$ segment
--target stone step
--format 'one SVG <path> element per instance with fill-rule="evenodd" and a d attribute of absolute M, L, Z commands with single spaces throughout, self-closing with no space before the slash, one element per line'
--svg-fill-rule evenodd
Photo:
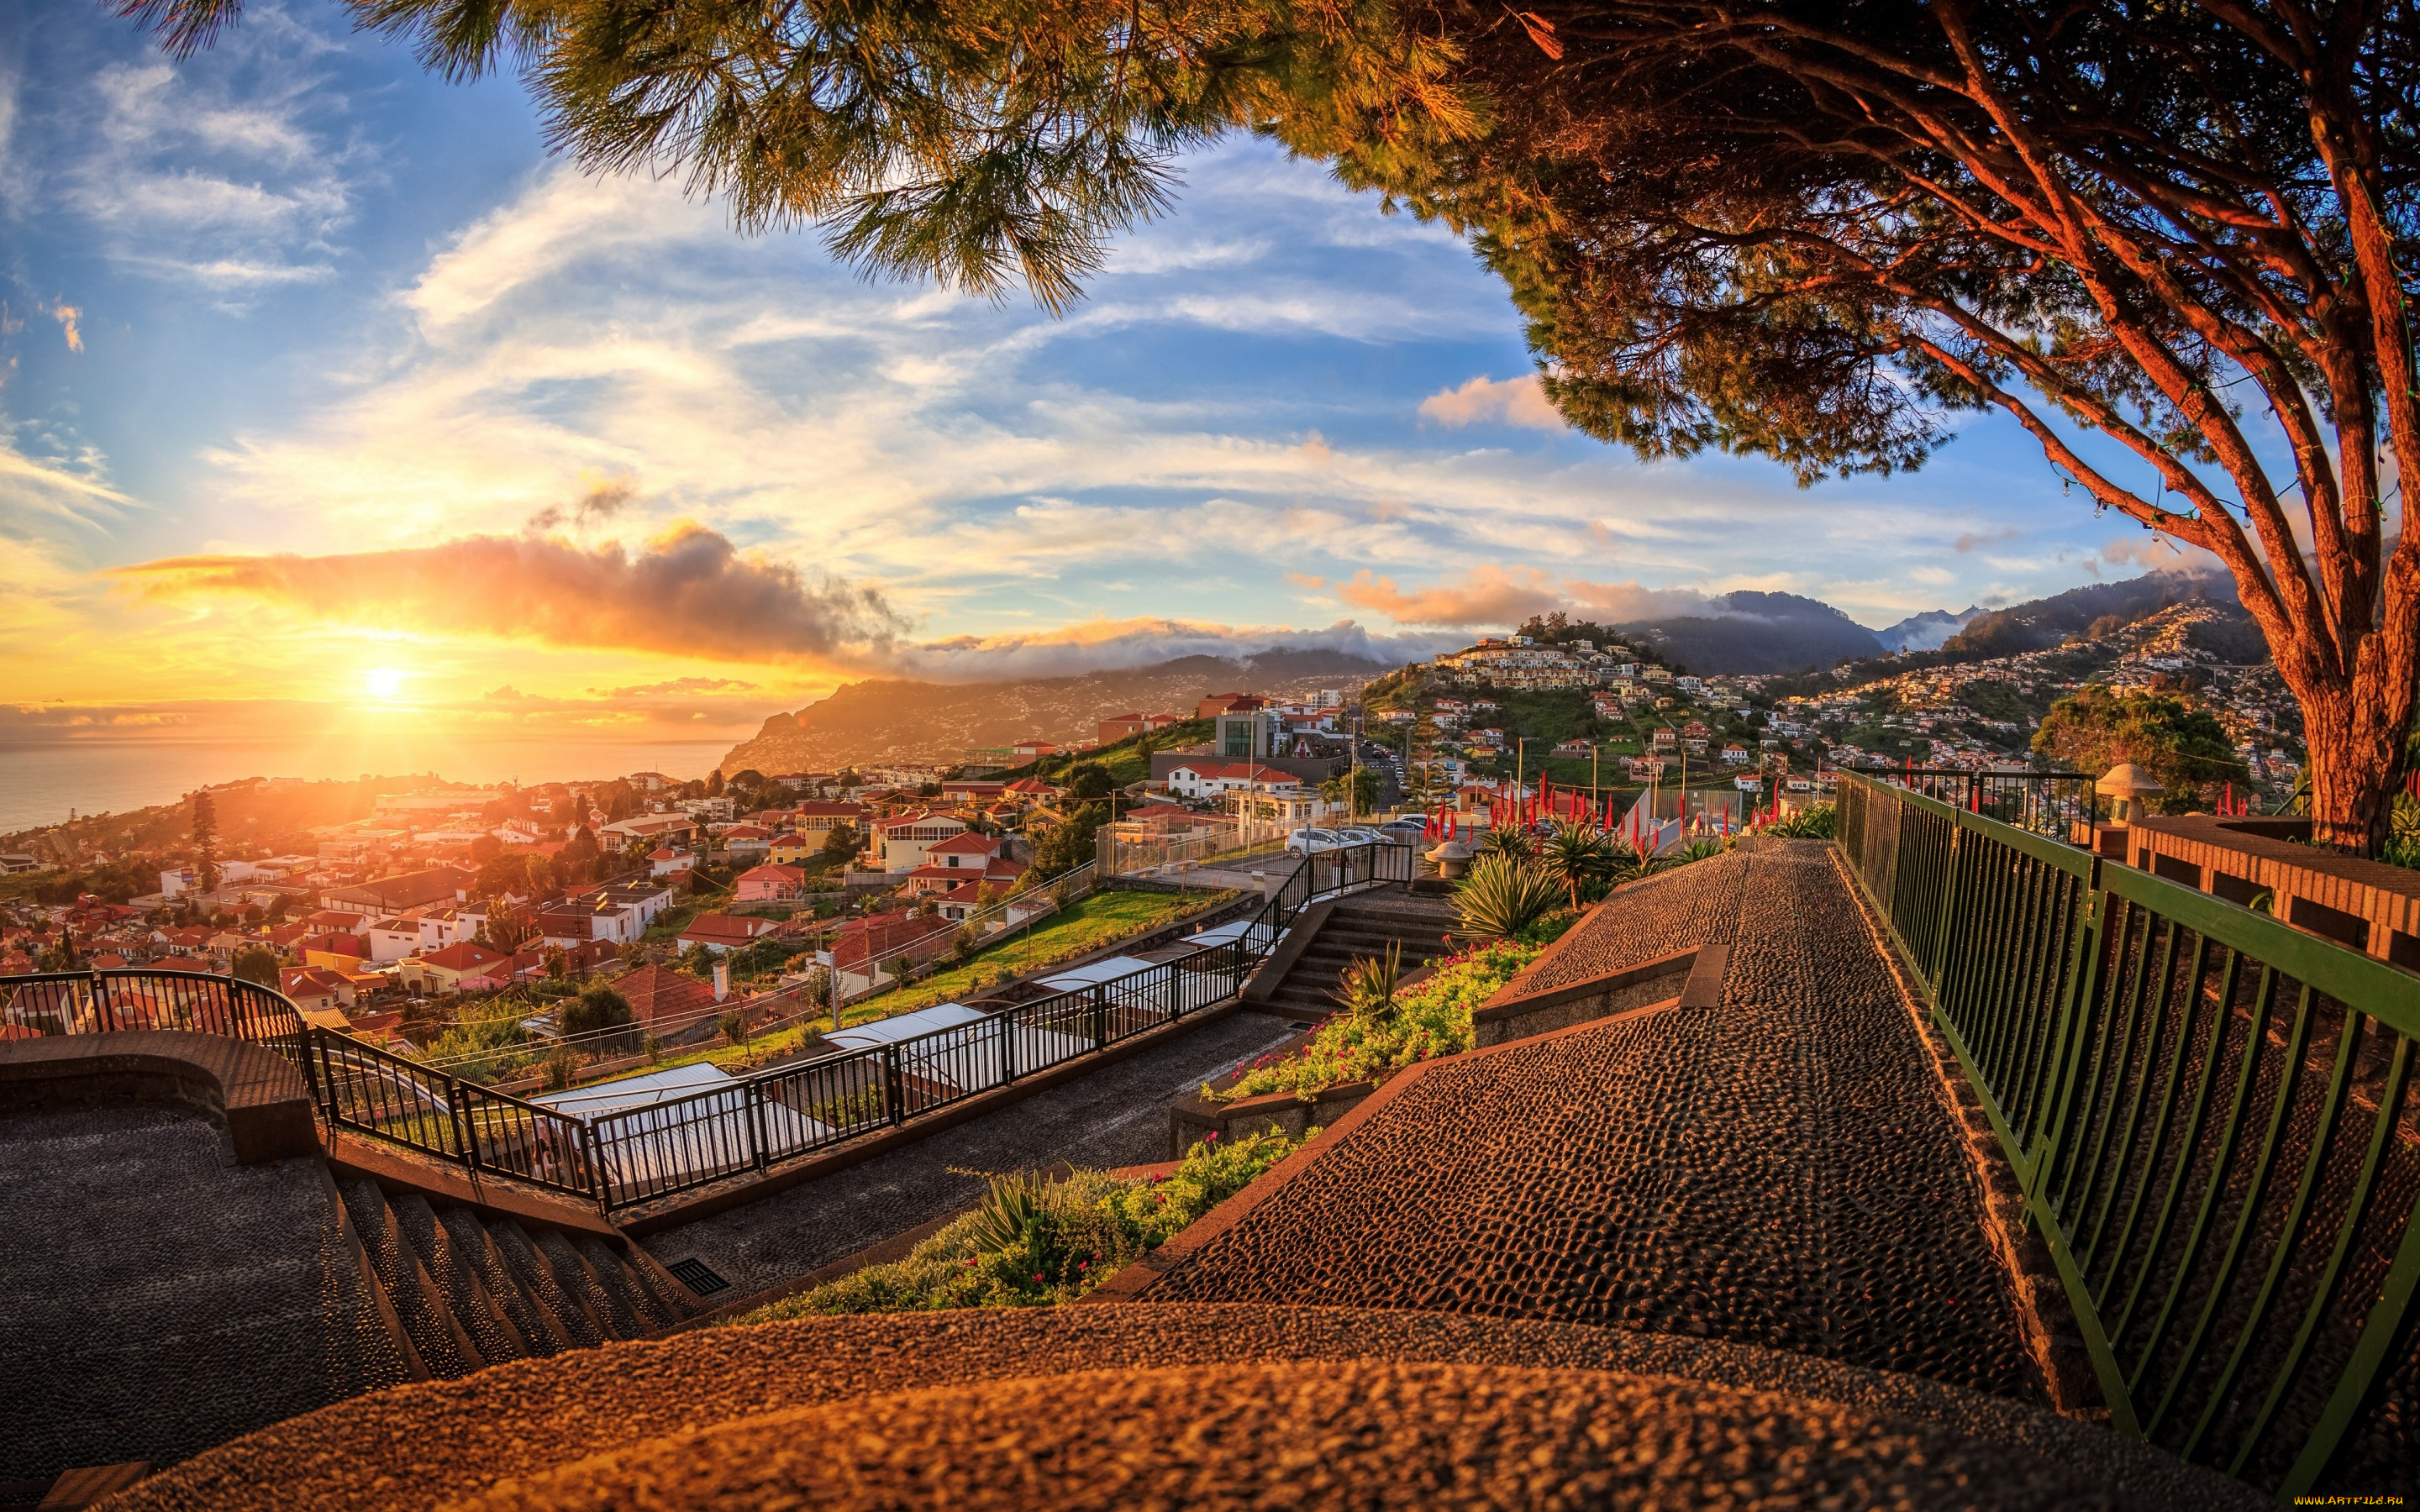
<path fill-rule="evenodd" d="M 395 1211 L 375 1180 L 350 1177 L 338 1183 L 349 1211 L 376 1277 L 405 1333 L 430 1374 L 439 1379 L 457 1379 L 486 1364 L 452 1314 L 406 1236 Z"/>
<path fill-rule="evenodd" d="M 559 1282 L 584 1301 L 604 1339 L 628 1339 L 647 1332 L 626 1297 L 615 1290 L 587 1262 L 561 1230 L 545 1229 L 532 1236 L 539 1248 L 549 1257 Z"/>
<path fill-rule="evenodd" d="M 511 1272 L 488 1227 L 473 1209 L 450 1203 L 438 1210 L 437 1217 L 448 1233 L 456 1258 L 476 1276 L 479 1286 L 495 1308 L 501 1323 L 519 1350 L 515 1357 L 548 1357 L 568 1347 L 568 1338 L 548 1310 L 530 1296 Z"/>
<path fill-rule="evenodd" d="M 489 1223 L 489 1230 L 514 1278 L 534 1305 L 544 1308 L 570 1349 L 592 1348 L 605 1341 L 608 1335 L 588 1305 L 583 1293 L 558 1278 L 552 1259 L 518 1222 L 509 1218 L 495 1218 Z"/>

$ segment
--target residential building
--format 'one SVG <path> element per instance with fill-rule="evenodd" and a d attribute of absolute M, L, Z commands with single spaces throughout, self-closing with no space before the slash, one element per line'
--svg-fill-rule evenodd
<path fill-rule="evenodd" d="M 768 855 L 775 832 L 762 825 L 744 824 L 735 825 L 724 830 L 718 837 L 726 854 L 736 862 L 764 858 Z"/>
<path fill-rule="evenodd" d="M 819 846 L 830 830 L 835 827 L 845 826 L 862 831 L 871 817 L 870 810 L 862 804 L 844 801 L 817 800 L 799 803 L 796 808 L 788 827 L 799 837 Z"/>
<path fill-rule="evenodd" d="M 885 872 L 903 875 L 924 863 L 929 846 L 968 832 L 966 823 L 945 814 L 919 812 L 874 824 L 873 835 Z"/>
<path fill-rule="evenodd" d="M 441 867 L 382 878 L 353 886 L 329 889 L 322 897 L 322 911 L 346 915 L 355 919 L 379 919 L 433 903 L 463 901 L 473 874 L 459 868 Z"/>
<path fill-rule="evenodd" d="M 305 1011 L 349 1008 L 357 999 L 357 993 L 350 979 L 346 974 L 321 967 L 309 966 L 292 967 L 280 968 L 280 992 Z"/>
<path fill-rule="evenodd" d="M 1205 760 L 1178 765 L 1170 771 L 1167 779 L 1171 793 L 1193 799 L 1213 798 L 1239 791 L 1256 791 L 1271 794 L 1301 791 L 1302 779 L 1292 773 L 1251 762 L 1231 764 Z"/>
<path fill-rule="evenodd" d="M 719 1005 L 711 985 L 691 976 L 651 964 L 621 976 L 612 984 L 630 1005 L 635 1022 L 648 1034 L 670 1035 L 706 1021 Z"/>
<path fill-rule="evenodd" d="M 686 876 L 695 869 L 696 857 L 689 850 L 659 847 L 648 855 L 650 872 L 653 877 L 677 879 Z"/>
<path fill-rule="evenodd" d="M 513 975 L 510 956 L 470 942 L 460 942 L 433 952 L 405 959 L 397 965 L 397 979 L 423 992 L 450 993 L 486 990 L 508 985 Z"/>
<path fill-rule="evenodd" d="M 805 879 L 805 871 L 799 866 L 768 862 L 758 865 L 740 874 L 735 881 L 734 895 L 735 902 L 762 902 L 796 899 L 802 894 Z"/>
<path fill-rule="evenodd" d="M 779 927 L 775 919 L 715 913 L 699 914 L 676 937 L 676 946 L 685 950 L 695 945 L 702 945 L 714 953 L 722 954 L 775 931 Z"/>
<path fill-rule="evenodd" d="M 1237 692 L 1208 695 L 1199 702 L 1195 717 L 1214 719 L 1230 713 L 1242 714 L 1257 712 L 1266 707 L 1266 701 L 1257 696 Z"/>

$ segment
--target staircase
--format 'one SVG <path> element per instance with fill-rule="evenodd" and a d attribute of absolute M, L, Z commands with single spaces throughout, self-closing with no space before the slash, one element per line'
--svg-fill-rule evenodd
<path fill-rule="evenodd" d="M 542 1356 L 651 1335 L 704 1310 L 697 1299 L 635 1245 L 604 1235 L 500 1215 L 415 1191 L 391 1192 L 367 1177 L 343 1176 L 336 1180 L 347 1214 L 372 1273 L 427 1376 L 450 1380 L 506 1360 Z"/>
<path fill-rule="evenodd" d="M 1456 948 L 1445 938 L 1456 921 L 1447 903 L 1389 888 L 1353 895 L 1306 910 L 1293 932 L 1244 989 L 1245 1005 L 1293 1019 L 1316 1022 L 1339 1008 L 1333 995 L 1344 968 L 1356 958 L 1385 959 L 1390 946 L 1400 946 L 1402 967 L 1406 974 Z"/>

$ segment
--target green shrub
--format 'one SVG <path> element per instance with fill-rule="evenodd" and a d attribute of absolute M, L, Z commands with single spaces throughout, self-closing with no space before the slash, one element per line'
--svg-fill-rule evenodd
<path fill-rule="evenodd" d="M 995 1176 L 983 1204 L 921 1242 L 903 1260 L 875 1266 L 743 1316 L 734 1322 L 751 1324 L 795 1318 L 873 1312 L 1047 1305 L 1074 1301 L 1236 1193 L 1319 1132 L 1311 1129 L 1299 1142 L 1273 1133 L 1223 1143 L 1213 1138 L 1194 1145 L 1174 1173 L 1159 1181 L 1123 1180 L 1095 1170 L 1078 1170 L 1063 1180 Z"/>
<path fill-rule="evenodd" d="M 1453 903 L 1465 933 L 1488 939 L 1516 936 L 1561 905 L 1563 895 L 1555 878 L 1543 869 L 1501 853 L 1481 857 L 1456 886 Z"/>
<path fill-rule="evenodd" d="M 1542 952 L 1539 945 L 1499 939 L 1435 963 L 1435 972 L 1420 983 L 1393 995 L 1393 1011 L 1382 1017 L 1340 1014 L 1329 1019 L 1303 1047 L 1283 1057 L 1266 1057 L 1249 1069 L 1234 1086 L 1212 1095 L 1221 1102 L 1289 1090 L 1307 1100 L 1326 1087 L 1380 1078 L 1419 1060 L 1453 1054 L 1471 1047 L 1472 1011 Z"/>
<path fill-rule="evenodd" d="M 1780 838 L 1830 840 L 1836 838 L 1836 807 L 1831 804 L 1815 805 L 1763 826 L 1763 833 Z"/>

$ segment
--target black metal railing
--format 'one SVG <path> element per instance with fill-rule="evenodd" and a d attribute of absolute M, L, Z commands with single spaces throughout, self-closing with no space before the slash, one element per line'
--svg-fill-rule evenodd
<path fill-rule="evenodd" d="M 1842 774 L 1838 843 L 1921 980 L 1936 1022 L 1984 1104 L 2071 1301 L 2115 1427 L 2291 1499 L 2333 1474 L 2358 1489 L 2407 1471 L 2419 1445 L 2408 1396 L 2420 1369 L 2412 1326 L 2420 1274 L 2420 1105 L 2412 1086 L 2420 979 L 2234 904 L 1883 781 Z"/>
<path fill-rule="evenodd" d="M 2078 842 L 2100 822 L 2100 800 L 2090 774 L 2074 772 L 1978 771 L 1958 768 L 1908 767 L 1897 770 L 1882 769 L 1853 774 L 1916 792 L 1960 810 L 1979 815 L 2033 834 Z"/>
<path fill-rule="evenodd" d="M 247 1039 L 279 1049 L 301 1068 L 327 1121 L 444 1160 L 584 1196 L 607 1212 L 760 1172 L 1105 1050 L 1233 997 L 1306 905 L 1325 895 L 1413 877 L 1416 866 L 1409 847 L 1380 842 L 1309 856 L 1279 880 L 1233 940 L 1118 978 L 1078 987 L 933 1032 L 756 1074 L 698 1094 L 588 1118 L 522 1100 L 305 1022 L 291 1002 L 270 988 L 209 974 L 136 970 L 0 979 L 0 1014 L 47 1033 L 90 1033 L 133 1027 L 175 1027 Z"/>
<path fill-rule="evenodd" d="M 292 1003 L 274 989 L 239 978 L 178 969 L 116 968 L 48 973 L 0 978 L 0 1021 L 45 1034 L 116 1032 L 155 1029 L 205 1033 L 267 1045 L 292 1058 L 300 1059 L 304 1022 Z"/>

